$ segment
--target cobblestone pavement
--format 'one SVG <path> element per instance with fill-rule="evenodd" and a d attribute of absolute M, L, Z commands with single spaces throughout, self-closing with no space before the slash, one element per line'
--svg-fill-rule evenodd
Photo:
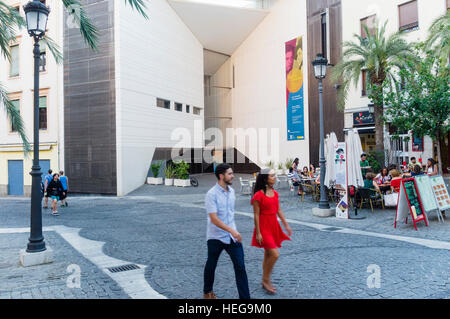
<path fill-rule="evenodd" d="M 273 282 L 278 288 L 278 295 L 268 295 L 260 288 L 263 251 L 250 245 L 253 228 L 253 219 L 237 213 L 236 224 L 243 237 L 246 266 L 252 298 L 450 298 L 450 255 L 447 249 L 433 249 L 411 243 L 369 236 L 319 230 L 299 224 L 291 223 L 294 233 L 290 242 L 284 242 L 280 251 L 281 255 L 274 269 Z M 83 196 L 69 198 L 69 208 L 59 208 L 61 215 L 57 217 L 50 216 L 48 210 L 44 210 L 43 226 L 58 225 L 81 228 L 80 235 L 88 239 L 105 242 L 103 252 L 109 256 L 146 266 L 146 280 L 159 293 L 169 298 L 202 298 L 203 269 L 206 258 L 206 214 L 203 208 L 204 194 L 215 181 L 213 175 L 201 177 L 199 188 L 181 188 L 145 185 L 126 197 Z M 0 234 L 0 298 L 30 298 L 25 292 L 35 290 L 36 297 L 73 298 L 122 298 L 127 297 L 111 278 L 105 275 L 54 232 L 45 232 L 46 241 L 55 251 L 55 264 L 28 268 L 18 267 L 18 250 L 26 246 L 28 234 Z M 315 204 L 307 198 L 302 204 L 297 196 L 291 196 L 287 189 L 279 189 L 282 204 L 288 219 L 396 235 L 450 242 L 450 228 L 448 219 L 439 225 L 436 218 L 430 217 L 430 226 L 420 225 L 417 233 L 410 223 L 395 230 L 392 226 L 395 214 L 394 210 L 362 212 L 367 217 L 362 220 L 338 220 L 333 217 L 324 219 L 312 216 L 311 209 Z M 29 227 L 29 199 L 17 198 L 0 198 L 0 228 Z M 229 256 L 224 252 L 218 264 L 214 289 L 219 298 L 237 298 L 233 269 Z M 66 289 L 67 267 L 71 263 L 79 264 L 84 275 L 78 295 Z M 238 195 L 236 211 L 251 212 L 248 195 Z M 380 270 L 380 288 L 369 288 L 367 282 L 375 267 Z M 239 193 L 239 182 L 235 181 L 235 188 Z M 59 282 L 50 279 L 59 275 Z M 48 287 L 44 292 L 40 292 L 40 287 Z M 13 273 L 23 276 L 15 279 Z"/>

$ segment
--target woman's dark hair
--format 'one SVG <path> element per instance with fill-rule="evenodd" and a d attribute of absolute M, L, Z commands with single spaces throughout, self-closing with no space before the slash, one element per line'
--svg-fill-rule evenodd
<path fill-rule="evenodd" d="M 414 165 L 414 166 L 413 170 L 414 174 L 420 174 L 422 170 L 421 171 L 421 166 L 417 165 Z"/>
<path fill-rule="evenodd" d="M 289 169 L 289 173 L 292 173 L 293 172 L 293 168 L 291 166 Z"/>
<path fill-rule="evenodd" d="M 304 172 L 305 168 L 309 171 L 308 167 L 306 166 L 304 166 L 303 169 Z"/>
<path fill-rule="evenodd" d="M 54 173 L 53 175 L 53 179 L 55 176 L 61 176 L 57 173 Z"/>
<path fill-rule="evenodd" d="M 220 174 L 225 174 L 226 171 L 232 167 L 228 164 L 226 163 L 222 163 L 218 165 L 215 170 L 215 174 L 218 180 L 220 180 Z"/>
<path fill-rule="evenodd" d="M 430 161 L 433 167 L 436 163 L 435 160 L 431 158 L 429 158 L 428 161 Z"/>
<path fill-rule="evenodd" d="M 389 173 L 389 171 L 387 167 L 383 167 L 380 172 L 381 176 L 387 176 Z M 386 175 L 383 175 L 383 171 L 386 170 Z"/>
<path fill-rule="evenodd" d="M 262 170 L 258 175 L 256 179 L 256 182 L 253 190 L 253 194 L 256 194 L 259 190 L 263 190 L 264 194 L 266 194 L 266 186 L 268 183 L 268 179 L 269 175 L 268 172 L 270 171 L 264 171 Z"/>
<path fill-rule="evenodd" d="M 294 163 L 297 165 L 299 164 L 299 158 L 295 158 L 293 162 Z"/>

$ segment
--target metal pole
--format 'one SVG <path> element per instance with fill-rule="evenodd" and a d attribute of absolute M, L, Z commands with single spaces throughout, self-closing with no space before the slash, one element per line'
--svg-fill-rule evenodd
<path fill-rule="evenodd" d="M 319 161 L 320 165 L 320 196 L 319 209 L 328 209 L 330 208 L 327 197 L 324 183 L 325 181 L 325 174 L 326 170 L 325 163 L 326 163 L 324 155 L 324 130 L 323 107 L 323 103 L 322 96 L 323 90 L 322 79 L 319 79 L 319 98 L 320 132 L 320 157 Z"/>
<path fill-rule="evenodd" d="M 31 219 L 29 243 L 28 243 L 26 251 L 30 253 L 45 251 L 46 249 L 44 239 L 42 232 L 42 222 L 41 189 L 40 185 L 42 172 L 39 163 L 39 65 L 40 57 L 39 38 L 35 36 L 34 39 L 34 48 L 33 52 L 34 56 L 34 105 L 33 109 L 34 113 L 34 145 L 33 154 L 34 154 L 32 170 L 30 174 L 32 178 L 31 207 Z"/>

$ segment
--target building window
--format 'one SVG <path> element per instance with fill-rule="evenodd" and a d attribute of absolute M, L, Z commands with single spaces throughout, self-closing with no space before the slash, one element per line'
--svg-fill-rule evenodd
<path fill-rule="evenodd" d="M 418 9 L 417 0 L 414 0 L 401 5 L 399 5 L 399 30 L 404 31 L 411 31 L 418 30 L 419 23 L 418 22 Z"/>
<path fill-rule="evenodd" d="M 46 130 L 47 128 L 47 96 L 42 96 L 40 97 L 39 98 L 39 129 L 42 130 Z"/>
<path fill-rule="evenodd" d="M 17 44 L 15 45 L 10 46 L 10 53 L 11 57 L 10 68 L 10 77 L 18 76 L 19 74 L 19 45 Z"/>
<path fill-rule="evenodd" d="M 43 46 L 41 46 L 40 58 L 39 65 L 39 72 L 46 71 L 46 48 Z"/>
<path fill-rule="evenodd" d="M 165 100 L 163 99 L 157 98 L 157 106 L 162 108 L 169 109 L 170 109 L 170 102 L 169 100 Z"/>
<path fill-rule="evenodd" d="M 182 112 L 182 104 L 180 103 L 175 103 L 175 110 L 181 112 Z"/>
<path fill-rule="evenodd" d="M 362 72 L 362 88 L 361 95 L 363 96 L 367 96 L 368 86 L 368 77 L 367 79 L 368 74 L 366 70 L 365 70 L 363 71 Z"/>
<path fill-rule="evenodd" d="M 193 107 L 193 114 L 198 115 L 200 115 L 201 109 L 197 107 Z"/>
<path fill-rule="evenodd" d="M 186 105 L 186 113 L 190 113 L 190 105 Z"/>
<path fill-rule="evenodd" d="M 18 99 L 14 99 L 16 100 L 10 100 L 11 103 L 16 110 L 20 113 L 20 100 Z M 17 128 L 15 127 L 13 123 L 11 123 L 11 132 L 17 132 Z"/>
<path fill-rule="evenodd" d="M 375 31 L 376 17 L 376 15 L 372 15 L 370 16 L 369 16 L 360 20 L 361 32 L 361 37 L 363 38 L 367 38 L 367 35 L 364 26 L 368 26 L 367 27 L 369 31 L 370 35 L 373 35 Z"/>

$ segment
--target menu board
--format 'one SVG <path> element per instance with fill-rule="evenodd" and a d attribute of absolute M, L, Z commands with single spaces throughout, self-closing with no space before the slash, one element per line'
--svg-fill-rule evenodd
<path fill-rule="evenodd" d="M 416 212 L 417 216 L 420 216 L 422 213 L 422 211 L 419 198 L 415 188 L 414 181 L 415 180 L 406 180 L 408 181 L 404 181 L 404 185 L 406 192 L 407 197 L 409 201 L 410 206 L 413 207 L 414 205 Z"/>
<path fill-rule="evenodd" d="M 429 212 L 438 209 L 438 205 L 435 199 L 435 195 L 433 191 L 433 189 L 430 182 L 430 177 L 427 175 L 420 175 L 414 177 L 416 181 L 416 183 L 425 212 Z"/>
<path fill-rule="evenodd" d="M 430 176 L 430 183 L 435 197 L 438 203 L 438 206 L 441 211 L 445 210 L 450 208 L 450 197 L 447 188 L 443 179 L 441 175 L 437 175 L 435 176 Z"/>

